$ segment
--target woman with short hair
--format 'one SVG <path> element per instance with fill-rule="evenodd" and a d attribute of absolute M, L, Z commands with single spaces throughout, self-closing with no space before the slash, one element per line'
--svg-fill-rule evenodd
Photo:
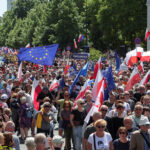
<path fill-rule="evenodd" d="M 114 150 L 129 150 L 129 147 L 130 143 L 127 137 L 128 133 L 127 129 L 124 127 L 120 127 L 118 130 L 118 132 L 119 138 L 115 140 L 114 140 L 113 144 L 114 146 Z"/>
<path fill-rule="evenodd" d="M 89 136 L 88 140 L 88 144 L 87 149 L 90 150 L 105 150 L 103 149 L 108 150 L 113 150 L 113 147 L 112 138 L 110 134 L 111 133 L 105 132 L 105 129 L 107 124 L 105 120 L 104 119 L 101 119 L 97 120 L 94 124 L 95 129 L 96 127 L 96 132 L 93 133 Z"/>

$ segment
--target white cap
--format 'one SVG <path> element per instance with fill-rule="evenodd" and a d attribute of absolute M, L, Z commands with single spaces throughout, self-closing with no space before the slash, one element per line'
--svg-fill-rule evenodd
<path fill-rule="evenodd" d="M 2 94 L 1 97 L 1 99 L 6 100 L 4 99 L 8 99 L 8 95 L 6 94 Z"/>
<path fill-rule="evenodd" d="M 142 125 L 150 125 L 150 123 L 147 117 L 143 117 L 143 119 L 142 117 L 139 123 L 140 127 Z"/>

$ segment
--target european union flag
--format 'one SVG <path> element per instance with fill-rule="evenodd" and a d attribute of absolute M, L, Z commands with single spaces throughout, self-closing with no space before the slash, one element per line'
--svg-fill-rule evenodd
<path fill-rule="evenodd" d="M 86 76 L 87 74 L 88 67 L 89 65 L 89 61 L 88 61 L 85 66 L 81 69 L 74 80 L 73 84 L 70 86 L 69 93 L 71 94 L 73 90 L 73 89 L 75 86 L 78 80 L 81 75 Z"/>
<path fill-rule="evenodd" d="M 20 51 L 18 55 L 17 54 L 19 61 L 27 61 L 32 62 L 37 64 L 46 65 L 52 65 L 53 63 L 53 61 L 55 57 L 55 55 L 59 45 L 57 44 L 52 44 L 54 45 L 44 46 L 39 47 L 27 48 L 20 48 Z"/>
<path fill-rule="evenodd" d="M 107 84 L 108 90 L 110 90 L 110 91 L 116 88 L 115 82 L 114 82 L 112 70 L 112 66 L 111 66 L 106 69 L 104 74 L 103 74 L 106 80 Z"/>

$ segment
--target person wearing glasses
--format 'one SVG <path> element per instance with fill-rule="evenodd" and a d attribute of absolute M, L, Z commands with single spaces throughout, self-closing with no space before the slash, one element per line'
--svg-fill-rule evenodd
<path fill-rule="evenodd" d="M 118 130 L 118 132 L 119 138 L 115 140 L 114 140 L 113 144 L 114 148 L 114 150 L 129 150 L 129 145 L 130 143 L 127 137 L 128 133 L 127 129 L 124 127 L 120 127 Z"/>
<path fill-rule="evenodd" d="M 63 108 L 64 102 L 66 101 L 70 102 L 71 106 L 73 106 L 73 102 L 70 100 L 70 96 L 68 91 L 65 91 L 64 94 L 64 99 L 61 99 L 59 100 L 56 98 L 55 102 L 60 105 L 60 107 L 58 113 L 58 117 L 60 118 L 59 121 L 59 135 L 62 136 L 63 132 L 62 122 L 61 115 L 61 111 Z"/>
<path fill-rule="evenodd" d="M 130 116 L 128 117 L 132 117 L 131 118 L 133 122 L 132 128 L 133 127 L 138 127 L 139 129 L 139 124 L 140 120 L 145 116 L 143 115 L 142 114 L 143 110 L 143 106 L 139 104 L 137 104 L 136 106 L 135 104 L 134 113 Z"/>
<path fill-rule="evenodd" d="M 143 117 L 143 119 L 142 117 L 139 123 L 140 129 L 134 132 L 133 133 L 131 136 L 130 146 L 129 150 L 149 150 L 150 148 L 150 123 L 147 117 Z"/>
<path fill-rule="evenodd" d="M 110 134 L 111 133 L 105 132 L 105 130 L 107 123 L 104 119 L 100 119 L 98 120 L 94 123 L 95 129 L 96 127 L 96 132 L 92 133 L 89 137 L 88 139 L 88 143 L 87 150 L 114 150 L 112 140 L 112 138 Z"/>
<path fill-rule="evenodd" d="M 84 120 L 87 114 L 86 115 L 86 110 L 84 108 L 84 104 L 85 104 L 83 99 L 78 99 L 76 103 L 77 103 L 77 108 L 73 109 L 70 116 L 70 122 L 73 129 L 73 138 L 74 142 L 75 150 L 82 150 L 82 129 L 84 122 Z"/>

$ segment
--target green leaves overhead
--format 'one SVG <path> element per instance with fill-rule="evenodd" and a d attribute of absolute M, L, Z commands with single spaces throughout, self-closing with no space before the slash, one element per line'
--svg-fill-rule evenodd
<path fill-rule="evenodd" d="M 23 46 L 30 42 L 32 46 L 46 45 L 54 43 L 59 43 L 61 48 L 65 48 L 67 44 L 68 45 L 73 46 L 73 39 L 76 38 L 77 39 L 79 34 L 81 33 L 85 36 L 87 26 L 88 37 L 88 41 L 94 48 L 103 50 L 107 50 L 111 44 L 113 49 L 120 47 L 121 45 L 134 46 L 134 39 L 139 36 L 143 41 L 145 32 L 146 24 L 146 0 L 135 1 L 137 0 L 86 0 L 47 0 L 16 0 L 13 5 L 12 10 L 6 12 L 2 18 L 0 18 L 0 46 L 4 46 L 4 45 L 16 48 Z M 86 42 L 83 40 L 82 44 Z"/>

